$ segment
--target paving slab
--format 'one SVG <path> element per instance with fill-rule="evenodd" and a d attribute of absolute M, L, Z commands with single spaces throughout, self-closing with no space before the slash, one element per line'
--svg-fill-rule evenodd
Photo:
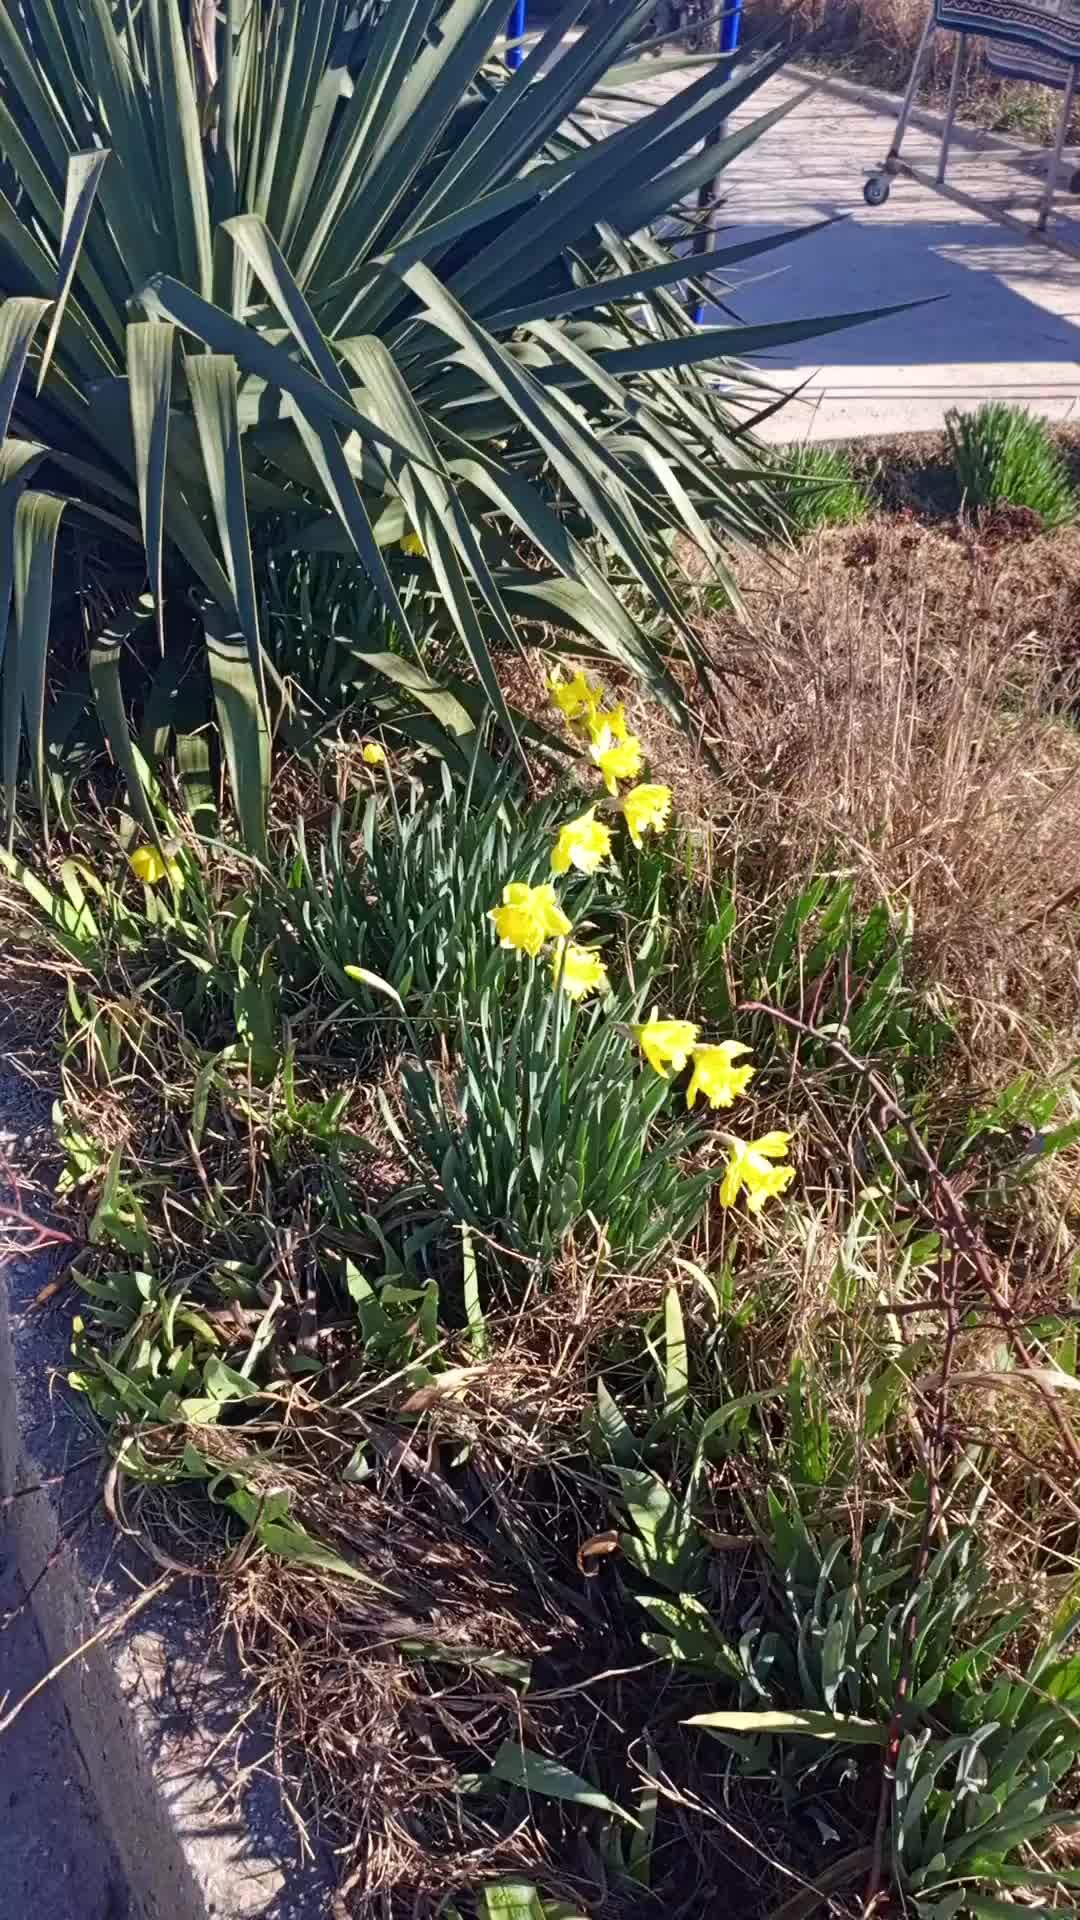
<path fill-rule="evenodd" d="M 738 238 L 796 228 L 830 217 L 839 223 L 743 270 L 729 304 L 745 322 L 769 322 L 919 301 L 928 304 L 847 331 L 751 357 L 785 385 L 808 383 L 800 399 L 777 415 L 766 430 L 776 439 L 882 435 L 940 427 L 947 409 L 997 398 L 1018 401 L 1057 421 L 1073 419 L 1080 402 L 1080 264 L 904 178 L 894 181 L 886 206 L 872 211 L 861 197 L 866 176 L 879 168 L 890 145 L 898 102 L 890 96 L 788 70 L 767 84 L 732 120 L 735 127 L 788 99 L 796 102 L 789 113 L 723 173 L 721 223 L 738 229 Z M 1034 219 L 1046 163 L 1044 150 L 958 128 L 949 162 L 948 183 L 1019 217 Z M 936 166 L 938 119 L 922 114 L 905 139 L 903 158 L 922 169 Z M 1080 200 L 1062 194 L 1054 230 L 1080 250 Z M 681 83 L 667 75 L 647 85 L 654 100 Z M 725 320 L 719 309 L 706 309 L 707 324 Z"/>

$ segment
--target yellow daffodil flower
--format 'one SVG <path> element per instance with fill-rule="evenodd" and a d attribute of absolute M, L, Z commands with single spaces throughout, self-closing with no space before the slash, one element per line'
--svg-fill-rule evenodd
<path fill-rule="evenodd" d="M 570 921 L 558 906 L 553 887 L 549 884 L 533 886 L 513 881 L 504 887 L 502 904 L 488 911 L 488 918 L 493 922 L 502 947 L 523 951 L 535 956 L 548 938 L 564 937 L 572 931 Z"/>
<path fill-rule="evenodd" d="M 738 1067 L 733 1064 L 737 1056 L 750 1052 L 746 1044 L 728 1040 L 718 1044 L 695 1046 L 693 1050 L 693 1072 L 687 1091 L 687 1107 L 693 1109 L 699 1091 L 713 1108 L 730 1107 L 736 1097 L 743 1092 L 756 1070 L 751 1064 Z"/>
<path fill-rule="evenodd" d="M 606 731 L 613 742 L 624 742 L 631 738 L 627 727 L 623 703 L 619 703 L 616 707 L 609 711 L 595 710 L 583 721 L 591 742 L 596 743 Z"/>
<path fill-rule="evenodd" d="M 611 830 L 595 819 L 595 809 L 589 809 L 586 813 L 564 825 L 560 830 L 550 859 L 551 871 L 559 875 L 565 874 L 572 864 L 581 873 L 593 874 L 611 851 Z"/>
<path fill-rule="evenodd" d="M 775 1131 L 750 1142 L 732 1138 L 728 1166 L 719 1191 L 720 1204 L 726 1208 L 734 1205 L 741 1191 L 745 1190 L 748 1212 L 759 1213 L 768 1198 L 782 1193 L 796 1176 L 794 1166 L 770 1164 L 784 1158 L 788 1150 L 791 1136 L 785 1131 Z"/>
<path fill-rule="evenodd" d="M 677 1073 L 682 1071 L 698 1038 L 699 1026 L 687 1021 L 659 1019 L 654 1006 L 647 1023 L 632 1026 L 631 1030 L 637 1043 L 649 1064 L 661 1078 L 669 1078 L 668 1065 Z"/>
<path fill-rule="evenodd" d="M 376 767 L 384 764 L 386 760 L 386 755 L 382 746 L 374 742 L 369 742 L 363 746 L 361 756 L 364 763 L 370 767 Z"/>
<path fill-rule="evenodd" d="M 556 675 L 549 676 L 546 684 L 552 700 L 567 720 L 572 722 L 583 717 L 588 721 L 596 714 L 603 697 L 602 688 L 589 682 L 579 669 L 569 681 L 564 682 Z"/>
<path fill-rule="evenodd" d="M 619 804 L 626 821 L 628 831 L 635 846 L 641 849 L 643 833 L 650 828 L 662 833 L 666 828 L 671 808 L 672 798 L 671 789 L 663 784 L 638 784 L 624 795 Z"/>
<path fill-rule="evenodd" d="M 590 746 L 591 756 L 600 771 L 607 789 L 612 795 L 617 793 L 619 779 L 635 779 L 642 767 L 642 752 L 640 740 L 631 733 L 621 740 L 615 739 L 608 726 L 604 728 Z"/>
<path fill-rule="evenodd" d="M 553 986 L 562 988 L 572 1000 L 579 1001 L 593 992 L 606 992 L 610 985 L 605 967 L 597 954 L 572 943 L 560 942 L 552 959 L 552 978 Z"/>
<path fill-rule="evenodd" d="M 128 857 L 129 866 L 137 879 L 147 886 L 156 885 L 167 876 L 174 879 L 179 871 L 175 861 L 165 859 L 154 846 L 148 844 L 136 848 Z"/>
<path fill-rule="evenodd" d="M 399 543 L 400 549 L 404 554 L 420 557 L 425 557 L 425 548 L 419 535 L 411 531 L 402 537 Z"/>

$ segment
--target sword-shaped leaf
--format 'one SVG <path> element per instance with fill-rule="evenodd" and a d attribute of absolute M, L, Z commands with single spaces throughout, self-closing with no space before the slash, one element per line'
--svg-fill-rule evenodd
<path fill-rule="evenodd" d="M 165 653 L 162 565 L 165 487 L 175 330 L 171 325 L 138 321 L 127 327 L 128 386 L 140 511 L 151 591 L 154 596 L 160 652 Z"/>
<path fill-rule="evenodd" d="M 60 241 L 57 294 L 39 369 L 37 391 L 41 392 L 52 357 L 60 326 L 63 319 L 84 236 L 102 171 L 110 156 L 108 150 L 97 149 L 88 152 L 72 154 L 68 160 L 64 207 Z"/>

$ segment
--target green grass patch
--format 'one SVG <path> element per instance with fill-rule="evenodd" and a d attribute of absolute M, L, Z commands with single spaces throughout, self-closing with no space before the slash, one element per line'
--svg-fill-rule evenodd
<path fill-rule="evenodd" d="M 964 503 L 969 508 L 1018 507 L 1038 514 L 1046 527 L 1053 527 L 1075 518 L 1078 505 L 1063 453 L 1054 443 L 1046 423 L 1023 408 L 1000 402 L 988 402 L 970 414 L 952 410 L 946 417 L 946 431 Z"/>
<path fill-rule="evenodd" d="M 872 509 L 872 493 L 866 483 L 857 476 L 851 456 L 846 449 L 800 443 L 781 451 L 774 457 L 773 470 L 784 516 L 797 537 L 805 537 L 819 528 L 852 526 L 861 522 Z"/>

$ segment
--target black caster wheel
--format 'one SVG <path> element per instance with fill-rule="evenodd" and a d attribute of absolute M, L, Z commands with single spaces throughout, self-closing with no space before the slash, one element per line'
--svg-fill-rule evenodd
<path fill-rule="evenodd" d="M 863 189 L 863 197 L 865 202 L 869 207 L 876 208 L 885 204 L 889 197 L 891 185 L 889 177 L 884 174 L 876 174 L 871 176 L 865 181 Z"/>

